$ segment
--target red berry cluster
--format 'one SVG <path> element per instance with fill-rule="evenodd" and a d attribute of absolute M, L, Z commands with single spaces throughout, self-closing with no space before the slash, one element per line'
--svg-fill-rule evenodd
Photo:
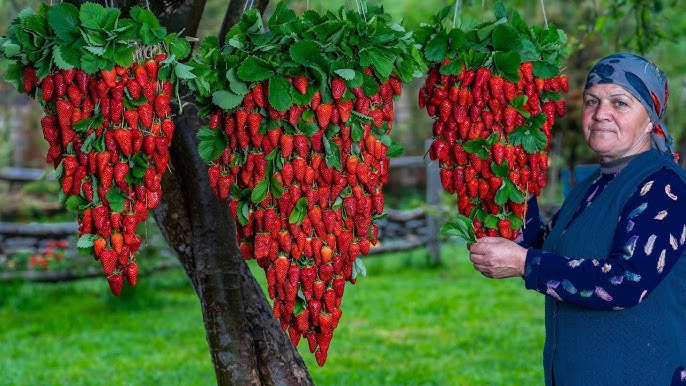
<path fill-rule="evenodd" d="M 269 103 L 267 82 L 255 85 L 236 110 L 228 113 L 218 109 L 210 116 L 209 127 L 214 130 L 223 130 L 228 138 L 228 146 L 209 168 L 210 183 L 218 197 L 224 199 L 230 196 L 230 207 L 237 224 L 237 239 L 243 259 L 255 258 L 266 273 L 269 298 L 274 299 L 273 312 L 296 346 L 304 336 L 320 367 L 324 365 L 333 333 L 342 315 L 340 307 L 346 280 L 354 284 L 353 264 L 360 254 L 366 255 L 377 240 L 378 228 L 373 223 L 373 216 L 382 214 L 384 203 L 382 188 L 388 180 L 388 147 L 374 134 L 387 135 L 392 128 L 394 96 L 401 93 L 401 81 L 393 77 L 382 83 L 377 80 L 379 91 L 371 96 L 365 95 L 362 88 L 349 88 L 343 79 L 335 77 L 330 82 L 332 101 L 323 103 L 320 91 L 305 77 L 287 78 L 300 95 L 313 95 L 308 104 L 295 104 L 283 111 L 277 111 Z M 255 194 L 267 185 L 271 186 L 266 193 L 256 199 Z M 315 130 L 303 130 L 308 126 Z"/>
<path fill-rule="evenodd" d="M 441 65 L 430 68 L 424 86 L 420 89 L 418 103 L 435 120 L 433 124 L 433 141 L 429 153 L 430 159 L 439 161 L 441 183 L 444 189 L 452 194 L 457 193 L 459 213 L 472 218 L 476 237 L 497 235 L 513 240 L 517 235 L 521 221 L 512 224 L 513 215 L 521 220 L 525 213 L 524 193 L 528 192 L 537 195 L 546 184 L 546 172 L 548 165 L 547 151 L 550 145 L 551 136 L 550 132 L 556 117 L 563 117 L 566 112 L 565 102 L 560 93 L 568 90 L 567 77 L 562 75 L 546 79 L 534 76 L 531 62 L 523 62 L 519 69 L 519 81 L 513 82 L 495 74 L 486 66 L 470 70 L 465 65 L 458 75 L 448 75 L 441 73 Z M 540 130 L 545 136 L 533 151 L 524 148 L 522 137 L 532 135 L 524 129 L 539 130 L 539 127 L 530 127 L 540 114 Z M 483 209 L 494 221 L 485 221 L 483 217 L 475 215 L 474 209 Z M 506 190 L 518 190 L 520 194 L 508 195 Z M 448 65 L 451 60 L 445 60 L 442 65 Z M 518 129 L 524 133 L 515 133 Z M 504 193 L 499 197 L 499 191 Z"/>
<path fill-rule="evenodd" d="M 34 90 L 46 114 L 41 120 L 43 134 L 49 145 L 46 161 L 54 165 L 68 207 L 77 212 L 80 238 L 78 248 L 91 248 L 94 258 L 100 261 L 113 294 L 120 294 L 125 278 L 132 286 L 136 283 L 138 271 L 135 256 L 143 240 L 136 232 L 137 225 L 147 219 L 148 211 L 159 204 L 162 193 L 160 181 L 167 167 L 174 124 L 171 118 L 170 97 L 172 93 L 172 83 L 158 80 L 159 65 L 166 55 L 160 52 L 155 58 L 133 63 L 129 68 L 119 66 L 90 75 L 77 68 L 55 71 L 39 81 L 30 67 L 25 70 L 24 91 L 33 96 Z"/>

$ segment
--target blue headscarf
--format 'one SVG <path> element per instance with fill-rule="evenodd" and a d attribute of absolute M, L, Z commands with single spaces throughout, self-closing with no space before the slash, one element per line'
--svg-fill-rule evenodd
<path fill-rule="evenodd" d="M 658 66 L 641 56 L 630 53 L 615 53 L 599 60 L 591 69 L 588 75 L 585 87 L 587 89 L 597 84 L 615 84 L 621 86 L 633 95 L 645 108 L 654 126 L 651 136 L 651 147 L 658 149 L 661 153 L 676 156 L 672 148 L 673 139 L 662 121 L 667 105 L 669 93 L 666 75 Z"/>

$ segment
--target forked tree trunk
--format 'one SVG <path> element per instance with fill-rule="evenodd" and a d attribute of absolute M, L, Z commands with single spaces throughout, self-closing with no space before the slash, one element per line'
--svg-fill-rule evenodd
<path fill-rule="evenodd" d="M 176 128 L 170 151 L 170 169 L 163 177 L 163 196 L 159 207 L 154 210 L 154 216 L 169 245 L 175 250 L 200 301 L 209 349 L 214 366 L 218 385 L 312 385 L 312 380 L 302 359 L 275 318 L 262 290 L 240 255 L 236 240 L 236 226 L 230 214 L 227 202 L 218 200 L 210 187 L 207 172 L 208 166 L 198 157 L 196 131 L 204 124 L 197 115 L 198 111 L 187 89 L 181 87 L 181 98 L 185 105 L 181 114 L 175 117 Z M 187 36 L 195 36 L 206 0 L 149 0 L 150 7 L 170 32 L 182 31 Z M 229 2 L 225 20 L 218 35 L 238 21 L 247 4 L 263 12 L 269 0 L 240 0 Z M 139 2 L 126 0 L 113 2 L 126 12 L 126 8 Z M 102 4 L 113 1 L 97 0 Z"/>

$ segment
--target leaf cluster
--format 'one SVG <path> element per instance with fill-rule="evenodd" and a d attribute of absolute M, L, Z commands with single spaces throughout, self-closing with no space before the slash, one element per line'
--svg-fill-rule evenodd
<path fill-rule="evenodd" d="M 517 81 L 519 77 L 517 70 L 522 62 L 532 62 L 535 76 L 549 78 L 557 75 L 564 59 L 568 54 L 566 50 L 567 35 L 551 23 L 547 27 L 529 26 L 516 10 L 506 9 L 500 0 L 494 6 L 494 19 L 476 25 L 470 20 L 461 20 L 454 26 L 448 24 L 446 20 L 451 13 L 451 7 L 446 7 L 431 18 L 430 22 L 421 24 L 414 34 L 423 54 L 423 59 L 429 66 L 445 64 L 442 72 L 453 74 L 459 73 L 464 65 L 470 68 L 487 67 L 511 81 Z"/>
<path fill-rule="evenodd" d="M 323 101 L 331 100 L 330 81 L 335 76 L 344 79 L 350 87 L 364 87 L 366 92 L 373 94 L 376 83 L 372 76 L 363 71 L 368 68 L 372 70 L 375 77 L 382 82 L 393 75 L 406 82 L 425 73 L 427 69 L 417 48 L 411 32 L 407 31 L 380 7 L 370 7 L 364 15 L 341 6 L 337 13 L 331 11 L 321 14 L 310 9 L 299 16 L 283 2 L 280 2 L 265 26 L 259 12 L 252 10 L 245 12 L 240 21 L 226 35 L 226 45 L 220 46 L 218 37 L 207 37 L 200 45 L 199 53 L 189 62 L 196 77 L 190 84 L 201 106 L 207 107 L 206 114 L 214 104 L 228 111 L 238 106 L 243 98 L 255 84 L 269 80 L 269 101 L 275 109 L 282 111 L 294 104 L 302 104 L 309 101 L 316 90 L 320 90 Z M 298 94 L 286 78 L 305 76 L 313 87 L 304 95 Z"/>
<path fill-rule="evenodd" d="M 127 67 L 140 58 L 136 56 L 145 51 L 171 53 L 167 60 L 170 65 L 190 55 L 190 44 L 176 34 L 169 34 L 150 10 L 137 6 L 131 8 L 129 18 L 121 17 L 120 8 L 112 8 L 89 2 L 82 4 L 79 8 L 69 3 L 63 2 L 55 5 L 40 4 L 37 10 L 26 8 L 12 21 L 6 35 L 0 37 L 0 55 L 10 59 L 11 65 L 4 78 L 18 86 L 21 80 L 22 75 L 20 70 L 28 66 L 36 67 L 39 80 L 58 69 L 80 68 L 89 74 L 102 70 L 110 70 L 116 65 Z M 149 47 L 158 48 L 157 50 L 140 50 Z"/>

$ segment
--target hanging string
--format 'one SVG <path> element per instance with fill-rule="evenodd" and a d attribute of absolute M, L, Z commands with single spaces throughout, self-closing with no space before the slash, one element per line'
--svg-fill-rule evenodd
<path fill-rule="evenodd" d="M 546 12 L 545 11 L 544 0 L 540 0 L 541 7 L 544 19 L 545 28 L 547 29 L 548 28 L 548 24 Z"/>
<path fill-rule="evenodd" d="M 254 2 L 254 0 L 252 0 L 248 3 L 247 1 L 245 4 L 243 11 L 244 14 L 247 9 L 252 9 Z M 248 5 L 249 4 L 251 5 Z"/>
<path fill-rule="evenodd" d="M 366 22 L 367 22 L 365 8 L 363 1 L 364 0 L 357 0 L 356 2 L 357 4 L 359 14 L 360 13 L 361 13 L 365 21 Z"/>
<path fill-rule="evenodd" d="M 458 11 L 459 4 L 459 0 L 456 0 L 454 12 L 453 19 L 453 28 L 457 27 L 456 26 L 456 22 Z"/>

